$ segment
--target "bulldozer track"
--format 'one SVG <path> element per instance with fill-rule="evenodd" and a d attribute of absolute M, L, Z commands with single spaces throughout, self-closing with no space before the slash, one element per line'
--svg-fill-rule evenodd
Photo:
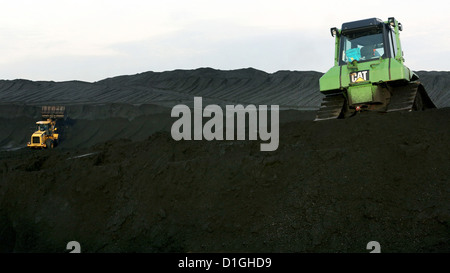
<path fill-rule="evenodd" d="M 390 87 L 391 97 L 386 109 L 378 112 L 410 111 L 418 111 L 435 108 L 437 108 L 429 97 L 423 86 L 420 82 L 412 82 L 402 86 Z M 342 114 L 349 114 L 342 111 L 345 104 L 345 98 L 341 93 L 336 95 L 330 95 L 323 98 L 321 105 L 316 115 L 315 121 L 318 121 L 338 118 L 343 117 Z"/>
<path fill-rule="evenodd" d="M 388 108 L 386 112 L 401 111 L 426 110 L 424 109 L 437 108 L 428 96 L 424 88 L 421 83 L 417 82 L 413 82 L 403 86 L 392 88 L 392 94 Z"/>
<path fill-rule="evenodd" d="M 345 99 L 343 95 L 341 94 L 337 94 L 335 95 L 330 95 L 323 98 L 321 105 L 316 115 L 315 121 L 319 121 L 323 120 L 334 119 L 338 118 L 341 113 L 344 103 Z"/>

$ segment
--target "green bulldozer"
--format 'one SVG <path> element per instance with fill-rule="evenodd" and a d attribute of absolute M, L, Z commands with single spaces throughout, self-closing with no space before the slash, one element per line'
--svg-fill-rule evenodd
<path fill-rule="evenodd" d="M 319 79 L 320 91 L 324 96 L 315 120 L 323 120 L 350 117 L 362 111 L 373 111 L 382 112 L 422 110 L 436 107 L 419 81 L 419 76 L 404 65 L 405 60 L 400 41 L 400 33 L 403 27 L 395 18 L 391 17 L 385 22 L 377 18 L 372 18 L 351 22 L 343 23 L 341 29 L 334 27 L 330 29 L 331 34 L 335 39 L 334 66 Z"/>

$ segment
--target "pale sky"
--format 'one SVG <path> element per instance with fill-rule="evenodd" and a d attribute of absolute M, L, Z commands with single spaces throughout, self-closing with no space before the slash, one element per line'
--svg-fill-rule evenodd
<path fill-rule="evenodd" d="M 0 20 L 0 79 L 51 80 L 55 81 L 78 80 L 93 82 L 110 77 L 135 74 L 150 71 L 160 72 L 178 69 L 193 69 L 204 67 L 225 70 L 231 70 L 250 67 L 271 73 L 281 70 L 312 71 L 326 72 L 333 64 L 334 40 L 328 30 L 334 26 L 340 28 L 344 22 L 375 17 L 385 20 L 389 17 L 394 17 L 404 25 L 401 37 L 407 66 L 414 70 L 450 71 L 450 22 L 449 15 L 450 5 L 448 1 L 355 1 L 243 0 L 94 0 L 0 0 L 1 15 Z"/>

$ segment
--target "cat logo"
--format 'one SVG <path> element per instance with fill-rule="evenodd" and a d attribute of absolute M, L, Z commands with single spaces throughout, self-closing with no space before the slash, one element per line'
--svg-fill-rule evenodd
<path fill-rule="evenodd" d="M 369 81 L 369 70 L 363 70 L 365 71 L 361 71 L 350 73 L 350 82 L 353 83 L 357 83 L 367 81 Z"/>

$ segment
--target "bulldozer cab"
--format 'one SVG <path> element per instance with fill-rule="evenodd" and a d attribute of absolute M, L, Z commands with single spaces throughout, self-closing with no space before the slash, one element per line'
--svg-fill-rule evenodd
<path fill-rule="evenodd" d="M 363 62 L 381 58 L 393 58 L 396 56 L 397 44 L 396 36 L 393 28 L 390 24 L 386 24 L 378 19 L 374 18 L 355 22 L 344 23 L 342 27 L 339 48 L 339 65 L 344 65 L 355 60 L 358 62 Z"/>
<path fill-rule="evenodd" d="M 373 29 L 375 30 L 350 33 L 342 36 L 341 43 L 341 64 L 346 64 L 355 60 L 359 62 L 367 61 L 385 56 L 386 56 L 385 44 L 383 38 L 382 31 L 379 29 Z"/>

